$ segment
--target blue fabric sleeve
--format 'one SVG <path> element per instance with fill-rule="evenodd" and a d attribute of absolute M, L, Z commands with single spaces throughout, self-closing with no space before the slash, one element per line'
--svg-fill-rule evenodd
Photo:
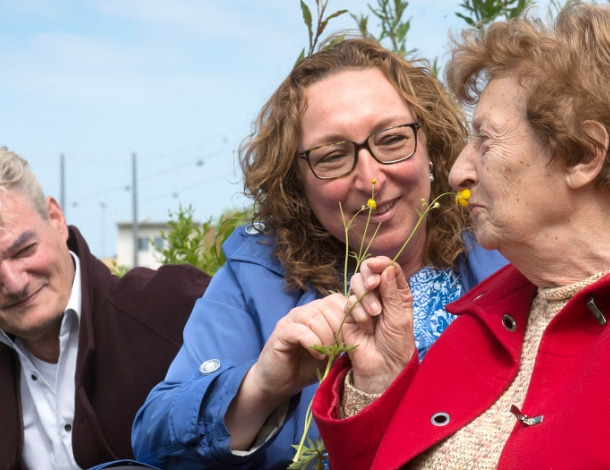
<path fill-rule="evenodd" d="M 302 392 L 303 398 L 295 397 L 291 405 L 291 412 L 280 431 L 266 442 L 264 446 L 247 456 L 234 455 L 229 448 L 230 436 L 224 422 L 224 416 L 245 375 L 258 356 L 278 320 L 299 304 L 315 299 L 314 293 L 286 292 L 283 275 L 275 269 L 272 263 L 254 262 L 259 258 L 266 258 L 256 250 L 269 251 L 269 247 L 253 246 L 249 240 L 240 239 L 243 233 L 233 235 L 226 243 L 227 263 L 216 273 L 203 297 L 198 300 L 184 330 L 184 343 L 169 369 L 165 379 L 153 389 L 135 419 L 132 435 L 134 453 L 139 461 L 164 468 L 196 469 L 209 468 L 233 468 L 237 469 L 272 468 L 285 468 L 295 452 L 291 446 L 300 435 L 304 413 L 315 388 L 310 386 Z M 201 373 L 199 369 L 203 362 L 217 359 L 221 367 L 211 372 Z"/>

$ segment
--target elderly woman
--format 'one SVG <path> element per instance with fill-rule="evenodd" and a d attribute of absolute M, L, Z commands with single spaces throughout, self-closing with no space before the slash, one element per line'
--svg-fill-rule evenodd
<path fill-rule="evenodd" d="M 171 366 L 165 380 L 152 391 L 137 417 L 132 438 L 137 459 L 166 468 L 286 469 L 303 434 L 306 412 L 317 384 L 315 368 L 325 366 L 324 358 L 303 354 L 303 346 L 321 342 L 299 327 L 300 322 L 316 323 L 324 318 L 320 311 L 344 312 L 345 298 L 342 294 L 328 295 L 328 291 L 343 289 L 346 250 L 358 251 L 362 241 L 371 242 L 371 254 L 394 257 L 416 225 L 422 198 L 428 201 L 449 190 L 448 171 L 465 144 L 467 134 L 459 105 L 423 63 L 412 63 L 372 41 L 354 37 L 303 59 L 293 70 L 261 110 L 254 134 L 242 146 L 241 159 L 246 190 L 256 203 L 255 224 L 238 228 L 222 247 L 228 262 L 216 273 L 205 296 L 198 301 L 184 332 L 184 345 Z M 443 307 L 506 262 L 496 251 L 487 251 L 470 243 L 468 215 L 446 196 L 439 210 L 432 211 L 396 261 L 416 292 L 415 312 L 417 344 L 421 357 L 453 318 Z M 376 205 L 370 213 L 360 210 L 371 199 L 373 188 Z M 348 241 L 343 223 L 352 220 Z M 309 438 L 318 436 L 314 425 Z M 379 224 L 375 239 L 370 236 Z"/>
<path fill-rule="evenodd" d="M 468 31 L 455 44 L 447 72 L 448 83 L 462 102 L 477 103 L 472 118 L 472 138 L 451 169 L 450 182 L 455 189 L 470 189 L 469 207 L 481 246 L 498 249 L 511 263 L 447 308 L 459 316 L 442 335 L 419 365 L 413 340 L 412 323 L 403 313 L 410 308 L 409 288 L 401 271 L 382 258 L 371 260 L 351 282 L 355 296 L 371 291 L 353 310 L 341 334 L 345 343 L 360 345 L 336 364 L 314 400 L 314 414 L 334 469 L 386 469 L 405 468 L 598 469 L 610 466 L 608 439 L 610 428 L 610 330 L 606 322 L 610 314 L 610 171 L 609 148 L 610 120 L 610 6 L 575 3 L 561 11 L 552 27 L 534 19 L 525 18 L 491 25 L 486 32 Z"/>

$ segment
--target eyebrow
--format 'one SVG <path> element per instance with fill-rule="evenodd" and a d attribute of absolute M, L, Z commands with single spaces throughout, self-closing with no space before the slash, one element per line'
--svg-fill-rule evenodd
<path fill-rule="evenodd" d="M 403 118 L 393 115 L 384 118 L 369 129 L 369 133 L 368 137 L 380 131 L 400 125 L 413 122 L 417 122 L 419 118 L 403 117 L 407 121 L 402 122 Z M 309 148 L 315 148 L 341 142 L 352 142 L 355 140 L 347 138 L 343 133 L 333 133 L 317 139 L 320 143 L 314 145 Z"/>
<path fill-rule="evenodd" d="M 21 234 L 9 247 L 6 252 L 11 252 L 19 248 L 30 240 L 35 237 L 35 232 L 31 230 L 27 230 Z"/>

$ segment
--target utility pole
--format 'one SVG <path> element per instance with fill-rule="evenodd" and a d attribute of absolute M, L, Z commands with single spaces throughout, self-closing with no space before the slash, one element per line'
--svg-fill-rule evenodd
<path fill-rule="evenodd" d="M 104 258 L 105 254 L 105 213 L 106 205 L 105 201 L 100 201 L 101 211 L 101 246 L 100 257 Z"/>
<path fill-rule="evenodd" d="M 60 204 L 64 214 L 64 216 L 66 215 L 67 207 L 65 199 L 65 160 L 63 152 L 60 156 Z"/>
<path fill-rule="evenodd" d="M 138 207 L 137 198 L 137 180 L 136 157 L 135 151 L 132 155 L 132 180 L 133 200 L 132 204 L 133 214 L 133 221 L 132 225 L 133 233 L 133 266 L 134 268 L 138 266 L 138 216 L 137 205 Z"/>

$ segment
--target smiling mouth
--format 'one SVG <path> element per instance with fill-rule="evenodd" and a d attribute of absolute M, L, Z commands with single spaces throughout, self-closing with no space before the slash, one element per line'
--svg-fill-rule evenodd
<path fill-rule="evenodd" d="M 10 299 L 4 304 L 2 308 L 6 310 L 9 309 L 18 309 L 22 307 L 32 300 L 38 293 L 41 289 L 37 290 L 37 291 L 29 293 L 28 295 L 17 298 Z"/>
<path fill-rule="evenodd" d="M 27 303 L 30 298 L 31 297 L 26 297 L 18 300 L 14 300 L 6 303 L 3 307 L 3 311 L 4 310 L 19 308 L 26 303 Z"/>
<path fill-rule="evenodd" d="M 394 200 L 389 202 L 382 205 L 378 205 L 376 209 L 372 210 L 371 213 L 373 215 L 379 215 L 384 213 L 391 209 L 394 205 L 395 204 Z"/>
<path fill-rule="evenodd" d="M 365 218 L 370 217 L 370 220 L 379 222 L 385 219 L 384 215 L 390 212 L 395 205 L 396 201 L 392 199 L 392 201 L 377 205 L 375 209 L 371 210 L 369 216 L 369 209 L 361 210 L 356 215 L 360 218 L 364 217 Z"/>

